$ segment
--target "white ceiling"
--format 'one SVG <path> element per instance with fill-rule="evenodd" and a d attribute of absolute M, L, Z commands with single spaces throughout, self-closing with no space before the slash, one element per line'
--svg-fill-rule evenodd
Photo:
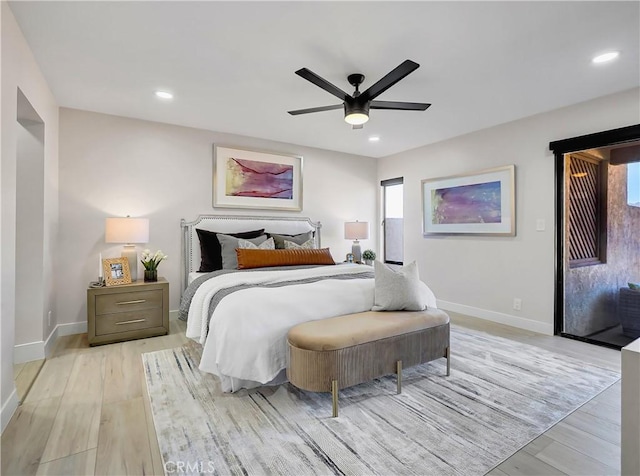
<path fill-rule="evenodd" d="M 61 106 L 226 132 L 369 156 L 380 157 L 527 116 L 639 86 L 640 82 L 640 2 L 189 2 L 11 2 L 12 9 L 57 100 Z M 294 117 L 285 111 L 339 103 L 334 97 L 293 73 L 304 66 L 349 92 L 353 92 L 345 77 L 357 71 L 366 75 L 363 90 L 407 58 L 422 66 L 378 98 L 382 100 L 429 102 L 434 105 L 425 112 L 372 111 L 364 130 L 350 130 L 340 110 Z M 595 54 L 613 49 L 621 52 L 620 58 L 607 65 L 593 65 L 590 61 Z M 161 101 L 152 95 L 157 88 L 174 92 L 174 101 Z M 367 141 L 370 134 L 382 137 L 378 144 Z"/>

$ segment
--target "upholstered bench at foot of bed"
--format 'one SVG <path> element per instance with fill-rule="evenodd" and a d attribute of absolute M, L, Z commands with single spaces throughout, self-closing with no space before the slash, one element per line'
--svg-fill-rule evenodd
<path fill-rule="evenodd" d="M 447 375 L 450 375 L 450 340 L 449 317 L 445 312 L 436 309 L 416 312 L 401 311 L 393 312 L 364 312 L 304 323 L 293 327 L 288 334 L 289 361 L 287 376 L 291 384 L 301 389 L 316 392 L 331 392 L 333 397 L 333 417 L 338 415 L 338 390 L 369 381 L 375 378 L 394 373 L 398 374 L 397 393 L 401 392 L 402 367 L 410 367 L 443 357 L 447 358 Z"/>

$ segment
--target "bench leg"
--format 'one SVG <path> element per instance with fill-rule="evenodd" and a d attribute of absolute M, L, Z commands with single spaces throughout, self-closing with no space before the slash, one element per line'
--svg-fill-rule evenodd
<path fill-rule="evenodd" d="M 338 417 L 338 381 L 336 380 L 332 380 L 332 417 Z"/>
<path fill-rule="evenodd" d="M 400 394 L 402 390 L 402 361 L 398 360 L 396 364 L 397 382 L 397 394 Z"/>
<path fill-rule="evenodd" d="M 447 347 L 445 351 L 445 356 L 447 360 L 446 365 L 446 376 L 450 376 L 450 347 Z"/>

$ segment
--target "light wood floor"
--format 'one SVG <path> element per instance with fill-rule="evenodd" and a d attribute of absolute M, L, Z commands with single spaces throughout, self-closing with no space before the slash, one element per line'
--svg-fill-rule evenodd
<path fill-rule="evenodd" d="M 141 353 L 180 346 L 186 341 L 183 322 L 171 320 L 171 334 L 166 336 L 88 348 L 86 334 L 59 338 L 52 356 L 46 362 L 22 405 L 18 409 L 1 437 L 2 475 L 54 474 L 59 475 L 132 475 L 163 474 L 161 459 L 151 415 L 141 360 Z M 497 476 L 512 475 L 620 475 L 620 386 L 618 382 L 557 424 L 488 474 Z M 545 336 L 456 314 L 450 313 L 454 323 L 550 350 L 618 371 L 620 367 L 620 352 L 558 337 Z"/>

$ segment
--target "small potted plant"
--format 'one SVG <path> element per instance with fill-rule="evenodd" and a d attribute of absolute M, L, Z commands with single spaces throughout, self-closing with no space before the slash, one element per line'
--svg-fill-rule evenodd
<path fill-rule="evenodd" d="M 145 268 L 144 275 L 144 282 L 153 282 L 157 281 L 157 268 L 160 262 L 168 258 L 160 249 L 153 254 L 149 249 L 145 249 L 142 253 L 142 257 L 141 262 Z"/>
<path fill-rule="evenodd" d="M 364 260 L 365 264 L 371 266 L 376 257 L 376 253 L 372 250 L 368 249 L 364 251 L 362 255 L 362 259 Z"/>

